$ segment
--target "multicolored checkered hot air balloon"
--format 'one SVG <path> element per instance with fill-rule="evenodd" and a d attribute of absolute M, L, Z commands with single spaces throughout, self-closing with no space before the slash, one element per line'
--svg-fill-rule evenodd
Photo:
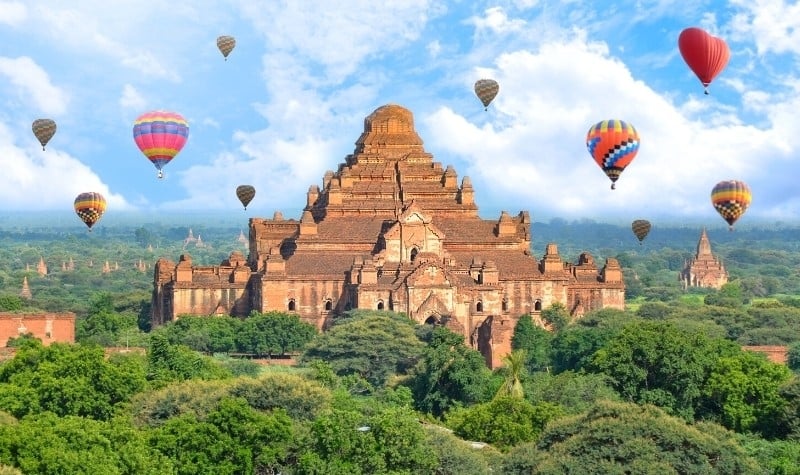
<path fill-rule="evenodd" d="M 35 136 L 39 141 L 42 146 L 42 149 L 45 150 L 45 147 L 56 132 L 57 128 L 55 121 L 51 119 L 35 119 L 32 124 L 32 130 Z"/>
<path fill-rule="evenodd" d="M 615 183 L 626 167 L 631 163 L 638 153 L 640 141 L 638 133 L 632 125 L 621 120 L 610 119 L 599 122 L 590 128 L 587 134 L 586 143 L 589 152 L 593 159 L 603 170 L 612 182 L 611 189 L 615 189 Z"/>
<path fill-rule="evenodd" d="M 752 195 L 750 190 L 745 182 L 738 180 L 725 180 L 716 184 L 712 190 L 711 195 L 711 201 L 715 209 L 729 225 L 729 229 L 733 231 L 733 225 L 745 212 L 748 208 L 752 200 Z"/>
<path fill-rule="evenodd" d="M 226 61 L 228 56 L 232 51 L 236 45 L 236 41 L 234 37 L 226 35 L 222 35 L 217 38 L 216 43 L 218 48 L 223 55 Z"/>
<path fill-rule="evenodd" d="M 74 201 L 74 209 L 79 218 L 84 222 L 91 232 L 92 226 L 98 222 L 106 210 L 106 200 L 100 193 L 94 192 L 85 192 L 79 194 Z"/>
<path fill-rule="evenodd" d="M 251 202 L 255 195 L 256 191 L 254 187 L 250 185 L 241 185 L 236 188 L 236 194 L 238 198 L 246 210 L 247 205 Z"/>
<path fill-rule="evenodd" d="M 479 79 L 474 85 L 474 90 L 476 95 L 480 99 L 486 110 L 488 110 L 488 106 L 499 92 L 499 86 L 498 82 L 492 79 Z"/>
<path fill-rule="evenodd" d="M 171 161 L 181 150 L 187 141 L 189 132 L 188 122 L 178 113 L 165 111 L 152 111 L 141 115 L 134 121 L 133 136 L 137 145 L 142 152 L 158 170 L 158 179 L 163 177 L 162 167 Z"/>

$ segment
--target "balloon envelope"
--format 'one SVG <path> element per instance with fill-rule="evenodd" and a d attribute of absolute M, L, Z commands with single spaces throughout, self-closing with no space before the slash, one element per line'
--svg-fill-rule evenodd
<path fill-rule="evenodd" d="M 226 61 L 228 56 L 232 51 L 236 45 L 236 41 L 234 37 L 225 35 L 217 37 L 216 43 L 218 48 L 223 55 Z"/>
<path fill-rule="evenodd" d="M 716 184 L 712 190 L 711 195 L 711 201 L 715 209 L 732 228 L 733 224 L 743 215 L 749 206 L 752 200 L 752 194 L 747 184 L 739 180 L 725 180 Z"/>
<path fill-rule="evenodd" d="M 651 229 L 651 224 L 648 220 L 638 219 L 633 221 L 631 225 L 633 233 L 637 238 L 641 243 L 649 233 Z"/>
<path fill-rule="evenodd" d="M 587 149 L 594 160 L 603 170 L 612 182 L 611 188 L 615 189 L 615 183 L 626 167 L 631 163 L 638 153 L 640 141 L 637 132 L 632 124 L 619 120 L 612 119 L 599 122 L 590 128 L 587 134 L 586 141 Z"/>
<path fill-rule="evenodd" d="M 85 192 L 79 194 L 74 201 L 74 209 L 79 218 L 85 223 L 90 230 L 95 223 L 99 221 L 106 209 L 106 200 L 100 193 L 94 192 Z"/>
<path fill-rule="evenodd" d="M 162 167 L 170 162 L 181 150 L 188 139 L 189 128 L 186 120 L 179 113 L 164 111 L 153 111 L 142 114 L 134 121 L 133 136 L 138 147 L 159 172 L 158 177 L 163 177 Z"/>
<path fill-rule="evenodd" d="M 256 192 L 254 187 L 250 185 L 239 185 L 236 190 L 236 194 L 238 198 L 246 210 L 247 205 L 251 202 L 254 197 Z"/>
<path fill-rule="evenodd" d="M 678 44 L 681 55 L 689 67 L 695 74 L 706 89 L 704 93 L 708 94 L 707 88 L 713 80 L 726 66 L 729 60 L 730 52 L 728 47 L 724 40 L 713 36 L 698 27 L 691 27 L 683 30 L 679 35 Z"/>
<path fill-rule="evenodd" d="M 481 101 L 485 108 L 488 109 L 488 106 L 499 92 L 499 84 L 494 79 L 481 79 L 475 82 L 474 89 L 475 93 Z"/>
<path fill-rule="evenodd" d="M 55 122 L 51 119 L 35 119 L 32 124 L 32 131 L 41 144 L 44 151 L 46 145 L 55 134 L 57 127 Z"/>

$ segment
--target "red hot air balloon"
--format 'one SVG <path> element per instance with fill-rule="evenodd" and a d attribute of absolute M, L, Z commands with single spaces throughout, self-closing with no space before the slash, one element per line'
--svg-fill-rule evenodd
<path fill-rule="evenodd" d="M 162 167 L 171 161 L 181 150 L 187 141 L 189 130 L 188 123 L 179 113 L 164 111 L 152 111 L 141 115 L 134 121 L 133 136 L 137 145 L 142 152 L 158 170 L 158 179 L 163 177 Z"/>
<path fill-rule="evenodd" d="M 708 87 L 713 80 L 726 66 L 729 60 L 730 52 L 728 47 L 724 40 L 713 36 L 698 27 L 691 27 L 683 30 L 679 35 L 678 44 L 681 55 L 689 67 L 696 75 L 704 86 L 705 94 L 709 94 Z"/>

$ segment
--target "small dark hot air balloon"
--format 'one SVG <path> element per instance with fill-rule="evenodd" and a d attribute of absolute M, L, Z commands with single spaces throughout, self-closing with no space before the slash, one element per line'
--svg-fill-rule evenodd
<path fill-rule="evenodd" d="M 55 122 L 51 119 L 35 119 L 32 124 L 32 131 L 41 144 L 44 151 L 46 145 L 52 138 L 56 132 L 57 127 Z"/>
<path fill-rule="evenodd" d="M 250 185 L 241 185 L 236 188 L 236 194 L 238 198 L 246 210 L 247 205 L 251 202 L 255 195 L 256 191 L 254 187 Z"/>
<path fill-rule="evenodd" d="M 218 48 L 223 55 L 226 61 L 228 56 L 232 51 L 236 44 L 236 39 L 232 36 L 222 35 L 217 38 L 216 43 Z"/>
<path fill-rule="evenodd" d="M 499 84 L 494 79 L 479 79 L 474 85 L 474 90 L 476 95 L 480 99 L 486 110 L 488 110 L 488 106 L 499 92 Z"/>
<path fill-rule="evenodd" d="M 133 137 L 137 145 L 142 152 L 158 170 L 158 179 L 163 177 L 162 167 L 170 162 L 181 150 L 188 139 L 189 128 L 186 120 L 179 113 L 164 111 L 152 111 L 141 115 L 135 120 L 133 130 Z"/>
<path fill-rule="evenodd" d="M 79 218 L 84 222 L 91 233 L 92 226 L 98 222 L 106 210 L 106 200 L 100 193 L 94 192 L 85 192 L 79 194 L 74 201 L 74 209 Z"/>
<path fill-rule="evenodd" d="M 729 225 L 729 229 L 733 231 L 733 225 L 745 212 L 749 206 L 752 200 L 752 194 L 747 184 L 742 181 L 736 180 L 725 180 L 716 184 L 712 190 L 711 195 L 711 201 L 715 209 Z"/>
<path fill-rule="evenodd" d="M 705 94 L 709 94 L 708 87 L 713 80 L 726 66 L 729 60 L 730 52 L 728 47 L 724 40 L 713 36 L 698 27 L 691 27 L 683 30 L 679 35 L 678 44 L 681 55 L 689 67 L 695 74 L 703 85 Z"/>
<path fill-rule="evenodd" d="M 633 125 L 620 120 L 612 119 L 599 122 L 590 128 L 587 134 L 586 141 L 587 148 L 594 161 L 599 165 L 612 182 L 611 189 L 615 189 L 615 184 L 621 174 L 637 155 L 640 143 L 638 134 Z"/>
<path fill-rule="evenodd" d="M 638 219 L 633 221 L 631 225 L 633 233 L 638 239 L 641 245 L 642 242 L 649 233 L 651 229 L 651 223 L 647 220 L 642 219 Z"/>

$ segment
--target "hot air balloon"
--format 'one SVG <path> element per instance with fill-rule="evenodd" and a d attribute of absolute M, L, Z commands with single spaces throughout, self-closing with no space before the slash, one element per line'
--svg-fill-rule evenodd
<path fill-rule="evenodd" d="M 223 35 L 218 37 L 216 42 L 218 48 L 223 55 L 226 61 L 228 56 L 232 51 L 236 44 L 236 39 L 232 36 Z"/>
<path fill-rule="evenodd" d="M 46 145 L 55 134 L 57 127 L 55 122 L 51 119 L 35 119 L 32 124 L 32 131 L 41 144 L 44 151 Z"/>
<path fill-rule="evenodd" d="M 134 121 L 133 136 L 137 145 L 142 152 L 158 170 L 158 179 L 163 177 L 162 167 L 171 161 L 182 149 L 188 138 L 189 129 L 187 121 L 178 113 L 165 111 L 152 111 L 141 115 Z"/>
<path fill-rule="evenodd" d="M 79 218 L 86 224 L 90 232 L 93 225 L 99 221 L 106 209 L 106 200 L 100 193 L 94 192 L 85 192 L 80 194 L 75 198 L 74 205 L 74 209 Z"/>
<path fill-rule="evenodd" d="M 236 188 L 236 194 L 238 198 L 246 210 L 247 205 L 251 202 L 255 195 L 256 191 L 254 187 L 250 185 L 241 185 Z"/>
<path fill-rule="evenodd" d="M 678 44 L 681 55 L 689 67 L 696 75 L 703 85 L 705 94 L 709 94 L 708 87 L 713 80 L 727 65 L 730 55 L 729 49 L 724 40 L 713 36 L 698 27 L 691 27 L 683 30 L 679 35 Z"/>
<path fill-rule="evenodd" d="M 631 225 L 633 233 L 638 239 L 641 243 L 649 233 L 651 229 L 651 223 L 647 220 L 642 219 L 638 219 L 633 221 Z"/>
<path fill-rule="evenodd" d="M 615 189 L 615 183 L 624 170 L 637 155 L 640 143 L 638 133 L 632 125 L 623 121 L 611 119 L 599 122 L 590 128 L 587 134 L 586 143 L 589 152 L 593 159 L 603 170 L 612 182 L 611 189 Z"/>
<path fill-rule="evenodd" d="M 488 106 L 499 92 L 499 84 L 494 79 L 481 79 L 475 82 L 474 89 L 475 93 L 485 107 L 485 110 L 488 110 Z"/>
<path fill-rule="evenodd" d="M 737 180 L 726 180 L 716 184 L 712 190 L 711 195 L 711 201 L 714 207 L 721 216 L 728 222 L 730 230 L 733 230 L 733 225 L 745 212 L 749 206 L 752 200 L 752 195 L 750 190 L 745 182 Z"/>

